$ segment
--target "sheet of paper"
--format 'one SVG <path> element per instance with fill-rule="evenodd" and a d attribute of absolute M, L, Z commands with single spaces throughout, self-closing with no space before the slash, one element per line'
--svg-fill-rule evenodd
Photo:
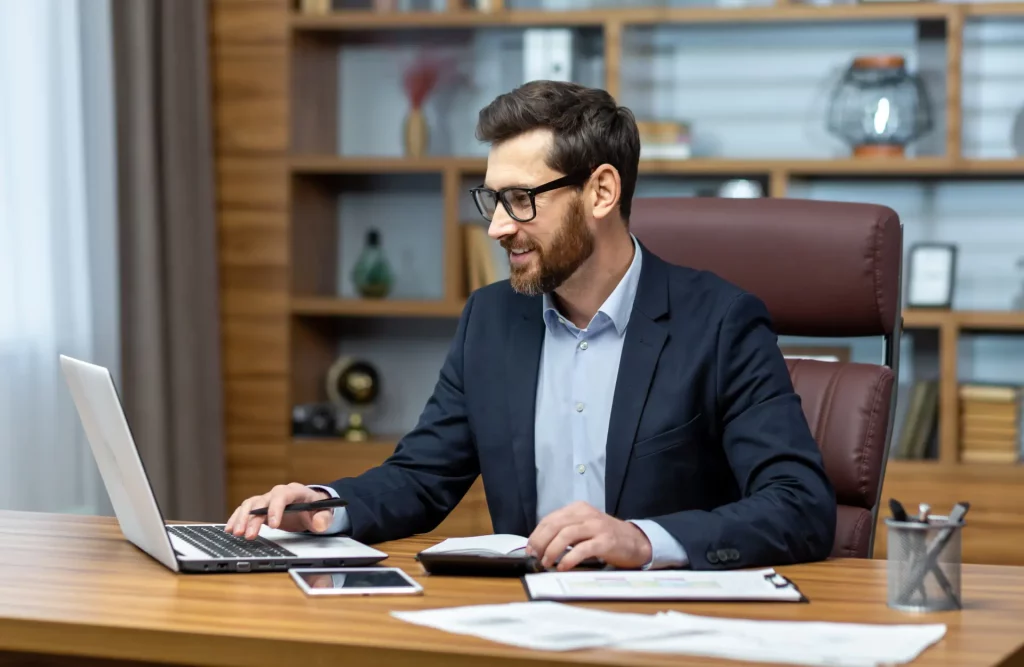
<path fill-rule="evenodd" d="M 678 570 L 630 571 L 597 571 L 546 572 L 526 575 L 525 582 L 532 600 L 659 600 L 796 601 L 802 600 L 800 591 L 780 578 L 770 578 L 777 573 L 772 569 L 717 572 Z"/>
<path fill-rule="evenodd" d="M 911 624 L 891 625 L 817 622 L 758 621 L 698 616 L 676 612 L 664 612 L 657 617 L 678 622 L 679 634 L 639 640 L 628 640 L 615 645 L 618 649 L 665 653 L 798 665 L 820 665 L 834 667 L 869 667 L 909 663 L 946 634 L 945 624 Z"/>
<path fill-rule="evenodd" d="M 411 623 L 422 625 L 457 634 L 471 635 L 506 644 L 533 649 L 560 651 L 609 646 L 619 642 L 644 640 L 681 632 L 677 620 L 640 614 L 610 612 L 574 607 L 553 602 L 527 602 L 492 605 L 485 605 L 407 612 L 392 612 L 392 616 Z"/>
<path fill-rule="evenodd" d="M 500 534 L 458 538 L 450 538 L 423 550 L 426 553 L 461 551 L 476 551 L 510 555 L 515 551 L 525 548 L 528 542 L 527 538 L 515 535 Z"/>

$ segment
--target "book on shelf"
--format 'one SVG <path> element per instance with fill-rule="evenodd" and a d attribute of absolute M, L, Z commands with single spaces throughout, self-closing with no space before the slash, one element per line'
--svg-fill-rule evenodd
<path fill-rule="evenodd" d="M 928 458 L 929 446 L 936 431 L 938 416 L 938 392 L 939 384 L 936 379 L 915 381 L 909 392 L 909 402 L 902 424 L 898 440 L 893 443 L 891 457 L 896 459 L 919 460 Z"/>
<path fill-rule="evenodd" d="M 466 223 L 461 225 L 463 236 L 463 244 L 466 274 L 466 286 L 469 293 L 484 286 L 508 277 L 507 270 L 501 270 L 508 265 L 500 260 L 505 258 L 506 252 L 499 244 L 488 237 L 486 229 L 481 225 L 473 223 Z"/>
<path fill-rule="evenodd" d="M 958 386 L 960 413 L 960 461 L 966 463 L 1015 463 L 1020 460 L 1021 442 L 1020 414 L 1022 393 L 1020 387 L 1008 384 L 963 383 Z"/>

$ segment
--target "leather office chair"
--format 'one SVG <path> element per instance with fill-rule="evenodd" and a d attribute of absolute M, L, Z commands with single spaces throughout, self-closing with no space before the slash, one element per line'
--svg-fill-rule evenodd
<path fill-rule="evenodd" d="M 649 249 L 670 263 L 711 271 L 759 297 L 766 304 L 778 335 L 825 337 L 883 336 L 882 364 L 786 359 L 790 374 L 813 433 L 823 453 L 826 472 L 836 489 L 838 514 L 833 556 L 869 558 L 873 553 L 876 521 L 893 426 L 902 324 L 901 305 L 902 226 L 896 213 L 885 206 L 792 199 L 634 198 L 630 226 L 637 238 Z"/>

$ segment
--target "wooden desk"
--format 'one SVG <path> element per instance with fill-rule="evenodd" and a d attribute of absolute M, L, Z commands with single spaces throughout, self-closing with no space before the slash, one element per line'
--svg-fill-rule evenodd
<path fill-rule="evenodd" d="M 525 600 L 521 584 L 517 580 L 425 577 L 411 555 L 429 542 L 420 538 L 380 546 L 392 556 L 386 561 L 420 577 L 426 589 L 423 597 L 308 598 L 282 573 L 235 575 L 175 575 L 122 539 L 115 522 L 103 518 L 0 512 L 0 650 L 7 652 L 0 664 L 57 664 L 60 655 L 70 664 L 91 666 L 90 657 L 178 664 L 284 667 L 330 665 L 551 665 L 573 663 L 612 665 L 732 665 L 736 662 L 608 651 L 533 652 L 408 624 L 389 617 L 389 611 Z M 914 665 L 988 665 L 1024 663 L 1024 568 L 976 565 L 964 566 L 965 611 L 920 615 L 901 614 L 886 608 L 884 561 L 837 561 L 782 568 L 810 598 L 810 604 L 621 604 L 592 606 L 640 612 L 671 608 L 703 614 L 750 618 L 898 623 L 941 622 L 948 624 L 948 635 Z M 49 660 L 15 656 L 14 651 L 51 655 Z"/>

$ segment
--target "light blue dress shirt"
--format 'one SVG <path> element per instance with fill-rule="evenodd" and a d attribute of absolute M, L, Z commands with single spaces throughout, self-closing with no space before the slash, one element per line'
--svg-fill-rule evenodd
<path fill-rule="evenodd" d="M 627 272 L 585 329 L 580 329 L 558 312 L 549 295 L 543 295 L 543 315 L 545 331 L 536 392 L 535 453 L 538 522 L 550 513 L 576 501 L 583 501 L 605 512 L 605 468 L 607 433 L 622 347 L 640 277 L 642 253 L 634 236 L 634 257 Z M 685 550 L 663 527 L 651 520 L 632 520 L 652 544 L 652 559 L 644 568 L 682 567 L 689 563 Z M 327 533 L 347 532 L 350 524 L 345 507 L 336 511 Z M 337 493 L 328 486 L 312 486 L 335 497 Z"/>

